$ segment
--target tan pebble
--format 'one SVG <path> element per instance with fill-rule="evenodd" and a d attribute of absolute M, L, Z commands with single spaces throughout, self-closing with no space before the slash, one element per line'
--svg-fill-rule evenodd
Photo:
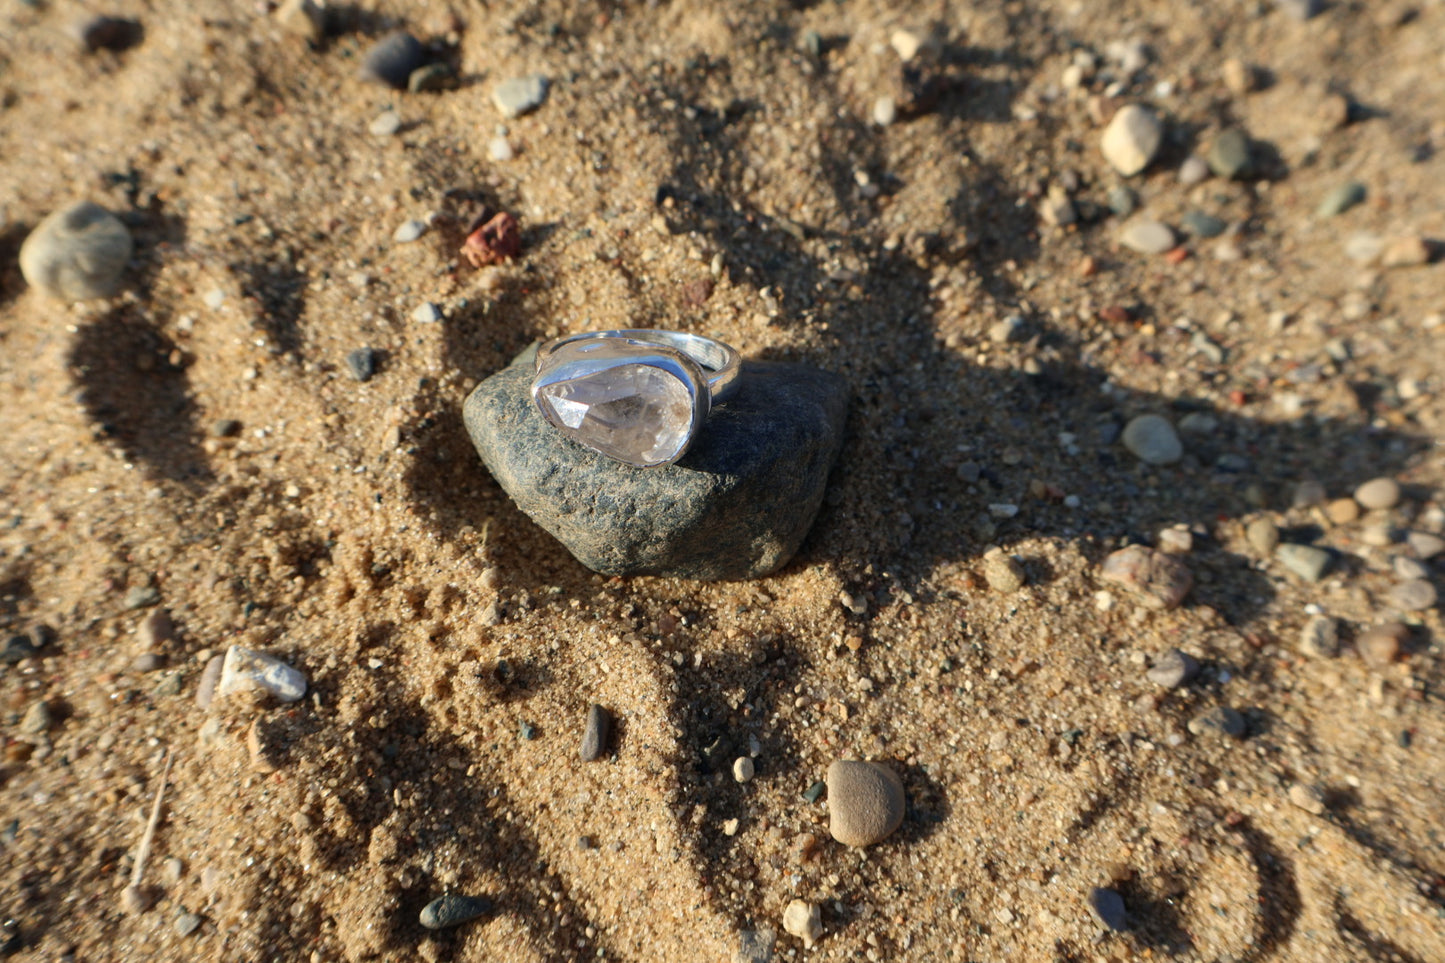
<path fill-rule="evenodd" d="M 246 740 L 246 745 L 252 768 L 260 772 L 270 772 L 275 771 L 277 767 L 270 747 L 261 729 L 261 719 L 253 720 L 247 731 Z"/>
<path fill-rule="evenodd" d="M 985 556 L 983 562 L 985 580 L 994 591 L 1007 594 L 1018 591 L 1025 584 L 1025 573 L 1022 566 L 1015 558 L 998 548 L 993 548 Z"/>
<path fill-rule="evenodd" d="M 1303 653 L 1314 658 L 1328 659 L 1336 657 L 1339 653 L 1338 624 L 1335 619 L 1322 615 L 1312 617 L 1303 628 L 1297 645 Z"/>
<path fill-rule="evenodd" d="M 838 760 L 831 764 L 825 776 L 828 795 L 829 829 L 834 839 L 848 846 L 865 847 L 885 839 L 901 826 L 905 808 L 905 795 L 901 781 L 894 769 L 875 763 L 853 760 Z"/>
<path fill-rule="evenodd" d="M 1099 574 L 1103 580 L 1126 586 L 1134 591 L 1147 607 L 1166 610 L 1176 608 L 1192 589 L 1193 575 L 1181 557 L 1166 554 L 1140 545 L 1131 545 L 1112 553 L 1104 560 Z"/>
<path fill-rule="evenodd" d="M 1401 492 L 1399 484 L 1393 478 L 1379 477 L 1368 481 L 1360 485 L 1354 492 L 1354 500 L 1365 510 L 1383 510 L 1392 508 L 1399 503 Z"/>
<path fill-rule="evenodd" d="M 152 651 L 162 647 L 173 638 L 174 626 L 169 614 L 164 608 L 155 608 L 140 623 L 136 631 L 137 640 L 144 651 Z"/>
<path fill-rule="evenodd" d="M 1431 252 L 1428 244 L 1420 237 L 1406 237 L 1391 241 L 1384 248 L 1380 256 L 1380 265 L 1385 268 L 1394 268 L 1413 267 L 1427 264 L 1431 258 Z"/>
<path fill-rule="evenodd" d="M 275 13 L 276 20 L 284 29 L 309 41 L 314 44 L 319 43 L 326 37 L 326 10 L 324 4 L 320 4 L 313 0 L 287 0 Z"/>
<path fill-rule="evenodd" d="M 71 301 L 110 297 L 119 290 L 124 269 L 131 256 L 133 244 L 129 230 L 111 213 L 91 202 L 80 201 L 54 212 L 41 221 L 22 244 L 19 257 L 21 270 L 27 282 L 54 299 Z"/>
<path fill-rule="evenodd" d="M 1343 498 L 1330 501 L 1325 509 L 1325 513 L 1330 522 L 1336 525 L 1345 525 L 1356 521 L 1360 514 L 1360 506 L 1354 499 Z"/>
<path fill-rule="evenodd" d="M 1314 815 L 1322 815 L 1325 811 L 1326 807 L 1323 793 L 1315 786 L 1309 784 L 1297 783 L 1288 790 L 1289 801 L 1295 806 Z"/>
<path fill-rule="evenodd" d="M 783 916 L 783 927 L 786 932 L 802 940 L 805 948 L 811 948 L 822 935 L 821 911 L 817 905 L 796 898 L 785 908 Z"/>
<path fill-rule="evenodd" d="M 1355 647 L 1361 659 L 1370 667 L 1376 669 L 1384 669 L 1398 658 L 1402 646 L 1409 636 L 1409 629 L 1399 622 L 1389 622 L 1369 629 L 1356 639 Z"/>
<path fill-rule="evenodd" d="M 1246 528 L 1246 537 L 1252 547 L 1260 554 L 1266 557 L 1272 556 L 1280 542 L 1280 535 L 1278 527 L 1272 519 L 1267 517 L 1259 517 L 1252 520 Z"/>
<path fill-rule="evenodd" d="M 1235 58 L 1230 58 L 1223 63 L 1221 73 L 1225 87 L 1233 94 L 1237 96 L 1242 96 L 1250 92 L 1253 88 L 1255 79 L 1253 69 L 1242 61 Z"/>

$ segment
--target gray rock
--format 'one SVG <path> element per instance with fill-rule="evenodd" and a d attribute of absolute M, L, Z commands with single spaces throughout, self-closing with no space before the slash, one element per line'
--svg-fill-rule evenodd
<path fill-rule="evenodd" d="M 95 15 L 82 21 L 75 26 L 74 31 L 76 37 L 87 52 L 93 53 L 101 50 L 122 51 L 138 45 L 144 39 L 144 27 L 138 20 L 102 15 Z"/>
<path fill-rule="evenodd" d="M 388 108 L 376 116 L 368 126 L 368 132 L 377 137 L 391 137 L 400 131 L 403 125 L 402 117 L 396 110 Z"/>
<path fill-rule="evenodd" d="M 1358 486 L 1354 493 L 1354 499 L 1363 508 L 1369 510 L 1385 510 L 1397 506 L 1401 496 L 1401 488 L 1396 480 L 1386 477 L 1378 477 L 1365 482 Z"/>
<path fill-rule="evenodd" d="M 41 221 L 27 237 L 20 249 L 19 260 L 22 273 L 28 283 L 53 298 L 70 301 L 110 297 L 119 290 L 124 269 L 134 250 L 130 232 L 120 220 L 103 208 L 88 201 L 80 201 L 55 211 Z"/>
<path fill-rule="evenodd" d="M 1445 551 L 1445 538 L 1432 533 L 1422 532 L 1410 532 L 1407 537 L 1407 543 L 1419 559 L 1426 561 L 1431 559 Z"/>
<path fill-rule="evenodd" d="M 137 642 L 143 649 L 149 651 L 161 648 L 174 638 L 174 624 L 168 612 L 163 608 L 156 608 L 144 617 L 136 629 Z"/>
<path fill-rule="evenodd" d="M 1298 642 L 1299 650 L 1310 657 L 1324 659 L 1335 658 L 1340 652 L 1339 628 L 1336 620 L 1327 616 L 1319 615 L 1311 618 L 1302 629 Z"/>
<path fill-rule="evenodd" d="M 1429 579 L 1429 568 L 1419 560 L 1407 556 L 1399 555 L 1392 560 L 1392 565 L 1395 575 L 1403 581 Z"/>
<path fill-rule="evenodd" d="M 199 915 L 188 911 L 179 915 L 174 922 L 173 926 L 177 936 L 186 937 L 195 932 L 201 925 L 204 919 Z"/>
<path fill-rule="evenodd" d="M 1196 210 L 1191 210 L 1182 215 L 1181 222 L 1186 232 L 1194 236 L 1204 238 L 1213 238 L 1223 234 L 1228 227 L 1228 223 L 1222 219 Z"/>
<path fill-rule="evenodd" d="M 208 708 L 214 699 L 216 690 L 219 683 L 224 663 L 224 656 L 216 655 L 209 660 L 202 673 L 198 686 L 195 698 L 198 707 L 204 710 Z"/>
<path fill-rule="evenodd" d="M 1158 685 L 1171 689 L 1184 685 L 1197 675 L 1200 665 L 1193 657 L 1177 648 L 1173 648 L 1160 655 L 1153 665 L 1146 673 L 1148 679 Z"/>
<path fill-rule="evenodd" d="M 145 585 L 131 587 L 126 593 L 123 603 L 126 609 L 136 609 L 143 608 L 157 604 L 160 600 L 160 592 L 152 586 Z"/>
<path fill-rule="evenodd" d="M 237 692 L 256 691 L 267 693 L 282 702 L 295 702 L 303 697 L 307 687 L 307 679 L 303 673 L 271 655 L 233 644 L 225 654 L 215 695 L 221 697 Z"/>
<path fill-rule="evenodd" d="M 893 769 L 876 763 L 853 760 L 837 760 L 831 764 L 826 775 L 831 836 L 846 846 L 863 847 L 876 843 L 889 836 L 901 825 L 905 811 L 905 794 L 900 778 Z"/>
<path fill-rule="evenodd" d="M 1292 507 L 1297 509 L 1314 507 L 1324 504 L 1327 497 L 1326 489 L 1321 482 L 1311 479 L 1301 480 L 1294 488 L 1291 501 Z"/>
<path fill-rule="evenodd" d="M 1245 733 L 1247 727 L 1244 717 L 1237 711 L 1228 707 L 1216 706 L 1192 718 L 1187 725 L 1190 732 L 1196 735 L 1203 735 L 1211 733 L 1240 739 Z"/>
<path fill-rule="evenodd" d="M 427 225 L 425 221 L 414 219 L 409 219 L 397 227 L 392 236 L 394 242 L 403 244 L 413 242 L 421 238 L 427 232 Z"/>
<path fill-rule="evenodd" d="M 1122 218 L 1130 215 L 1136 209 L 1137 199 L 1135 194 L 1128 186 L 1120 185 L 1110 189 L 1107 195 L 1108 206 L 1115 215 Z"/>
<path fill-rule="evenodd" d="M 1208 163 L 1202 158 L 1191 154 L 1181 165 L 1178 172 L 1179 181 L 1182 186 L 1189 187 L 1200 183 L 1209 177 L 1210 171 Z"/>
<path fill-rule="evenodd" d="M 501 82 L 493 89 L 492 101 L 504 118 L 514 118 L 536 109 L 544 102 L 548 89 L 548 80 L 543 74 L 534 74 L 528 76 L 508 79 Z"/>
<path fill-rule="evenodd" d="M 1316 210 L 1316 218 L 1327 219 L 1338 215 L 1362 202 L 1366 196 L 1366 188 L 1361 182 L 1351 181 L 1335 187 L 1324 196 Z"/>
<path fill-rule="evenodd" d="M 425 51 L 421 43 L 412 35 L 404 31 L 395 31 L 386 35 L 370 48 L 363 58 L 359 72 L 363 79 L 400 90 L 406 88 L 411 74 L 425 63 Z"/>
<path fill-rule="evenodd" d="M 1209 151 L 1207 161 L 1215 175 L 1226 180 L 1247 176 L 1251 172 L 1252 162 L 1248 138 L 1244 132 L 1237 128 L 1228 128 L 1215 137 Z"/>
<path fill-rule="evenodd" d="M 1276 6 L 1285 14 L 1295 20 L 1303 22 L 1308 20 L 1319 14 L 1324 8 L 1324 0 L 1276 0 Z"/>
<path fill-rule="evenodd" d="M 349 373 L 353 379 L 359 382 L 367 382 L 375 375 L 377 364 L 377 352 L 369 347 L 362 347 L 349 352 L 345 358 L 345 363 Z"/>
<path fill-rule="evenodd" d="M 1313 546 L 1290 543 L 1280 543 L 1274 553 L 1282 565 L 1306 581 L 1311 583 L 1319 581 L 1331 563 L 1333 557 L 1327 550 Z"/>
<path fill-rule="evenodd" d="M 436 930 L 454 927 L 490 912 L 492 908 L 492 902 L 485 897 L 476 897 L 453 894 L 448 894 L 433 900 L 422 909 L 419 918 L 421 925 L 428 929 Z"/>
<path fill-rule="evenodd" d="M 744 362 L 737 396 L 713 411 L 692 449 L 675 465 L 644 469 L 629 467 L 570 441 L 547 423 L 530 398 L 534 354 L 529 348 L 506 369 L 483 381 L 465 402 L 463 413 L 469 435 L 490 472 L 526 514 L 561 541 L 585 566 L 608 576 L 650 574 L 693 579 L 749 579 L 772 573 L 786 563 L 800 545 L 820 507 L 829 471 L 840 450 L 849 392 L 841 377 L 806 365 L 769 362 Z"/>
<path fill-rule="evenodd" d="M 32 704 L 24 714 L 18 726 L 18 731 L 24 734 L 37 735 L 45 732 L 54 724 L 54 713 L 47 701 L 41 700 Z"/>
<path fill-rule="evenodd" d="M 1433 607 L 1438 600 L 1438 591 L 1432 583 L 1424 579 L 1414 579 L 1397 584 L 1389 593 L 1390 603 L 1397 608 L 1407 611 L 1423 611 Z"/>
<path fill-rule="evenodd" d="M 455 72 L 449 63 L 434 63 L 422 66 L 412 71 L 407 82 L 407 90 L 412 93 L 434 92 L 450 88 L 455 82 Z"/>
<path fill-rule="evenodd" d="M 1141 214 L 1125 223 L 1120 229 L 1118 237 L 1122 245 L 1137 252 L 1147 254 L 1163 254 L 1175 246 L 1175 238 L 1173 232 L 1167 225 Z"/>
<path fill-rule="evenodd" d="M 770 928 L 763 927 L 756 930 L 743 930 L 738 935 L 738 946 L 734 954 L 733 963 L 771 963 L 773 956 L 776 939 L 776 932 Z"/>
<path fill-rule="evenodd" d="M 37 649 L 26 635 L 11 635 L 0 648 L 0 664 L 12 664 L 36 655 Z"/>
<path fill-rule="evenodd" d="M 1127 914 L 1125 904 L 1121 895 L 1115 891 L 1103 888 L 1095 888 L 1090 892 L 1088 900 L 1091 909 L 1098 920 L 1113 931 L 1122 932 L 1127 929 Z"/>
<path fill-rule="evenodd" d="M 589 707 L 580 752 L 581 761 L 588 762 L 601 758 L 606 751 L 611 729 L 611 717 L 605 708 L 597 704 L 593 704 Z"/>
<path fill-rule="evenodd" d="M 1142 461 L 1155 466 L 1169 465 L 1179 461 L 1183 453 L 1182 444 L 1174 427 L 1168 420 L 1158 414 L 1145 414 L 1132 419 L 1125 427 L 1121 439 L 1126 448 Z"/>
<path fill-rule="evenodd" d="M 1322 790 L 1313 784 L 1297 783 L 1290 787 L 1287 793 L 1287 797 L 1291 804 L 1314 815 L 1322 815 L 1326 810 L 1326 799 Z"/>

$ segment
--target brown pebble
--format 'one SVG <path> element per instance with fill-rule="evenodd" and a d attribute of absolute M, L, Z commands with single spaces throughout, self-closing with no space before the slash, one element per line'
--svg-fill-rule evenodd
<path fill-rule="evenodd" d="M 1114 552 L 1105 559 L 1099 574 L 1103 580 L 1122 585 L 1135 591 L 1147 607 L 1166 610 L 1176 608 L 1188 594 L 1193 584 L 1192 574 L 1183 559 L 1140 545 L 1132 545 Z"/>
<path fill-rule="evenodd" d="M 589 708 L 580 751 L 580 758 L 585 762 L 595 761 L 605 753 L 611 726 L 611 719 L 606 709 L 597 704 L 592 704 Z"/>
<path fill-rule="evenodd" d="M 1379 477 L 1365 482 L 1356 488 L 1353 499 L 1361 507 L 1367 510 L 1386 510 L 1394 507 L 1398 504 L 1401 494 L 1400 486 L 1393 478 Z"/>
<path fill-rule="evenodd" d="M 1325 513 L 1330 522 L 1336 525 L 1345 525 L 1356 521 L 1360 515 L 1360 506 L 1354 499 L 1346 498 L 1340 498 L 1329 502 L 1325 509 Z"/>
<path fill-rule="evenodd" d="M 210 659 L 202 673 L 196 693 L 196 704 L 202 709 L 208 708 L 213 701 L 223 668 L 225 658 L 219 654 Z"/>
<path fill-rule="evenodd" d="M 1431 252 L 1428 243 L 1418 237 L 1407 237 L 1390 241 L 1381 253 L 1380 263 L 1383 268 L 1397 268 L 1421 266 L 1430 262 Z"/>
<path fill-rule="evenodd" d="M 137 640 L 142 648 L 147 651 L 153 651 L 162 647 L 174 637 L 174 624 L 168 612 L 163 608 L 158 607 L 150 612 L 140 623 L 136 631 Z"/>
<path fill-rule="evenodd" d="M 881 841 L 898 829 L 902 822 L 905 809 L 905 794 L 900 778 L 893 769 L 876 763 L 853 760 L 837 760 L 830 765 L 825 777 L 828 794 L 829 830 L 834 839 L 848 846 L 864 847 Z"/>
<path fill-rule="evenodd" d="M 1370 667 L 1376 669 L 1384 669 L 1398 658 L 1402 646 L 1409 636 L 1409 629 L 1399 622 L 1390 622 L 1371 628 L 1356 639 L 1355 647 L 1362 660 Z"/>

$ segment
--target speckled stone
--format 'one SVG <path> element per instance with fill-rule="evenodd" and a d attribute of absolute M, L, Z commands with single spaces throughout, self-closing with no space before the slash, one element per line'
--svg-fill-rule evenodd
<path fill-rule="evenodd" d="M 1234 738 L 1242 738 L 1247 729 L 1246 720 L 1238 711 L 1228 707 L 1217 706 L 1209 709 L 1192 718 L 1187 725 L 1190 732 L 1196 735 L 1216 734 Z"/>
<path fill-rule="evenodd" d="M 1332 557 L 1328 551 L 1319 547 L 1292 543 L 1280 543 L 1276 550 L 1276 557 L 1283 566 L 1308 582 L 1318 582 L 1330 565 Z"/>
<path fill-rule="evenodd" d="M 1146 607 L 1163 610 L 1177 608 L 1193 587 L 1193 575 L 1182 558 L 1141 545 L 1131 545 L 1110 554 L 1100 567 L 1100 578 L 1131 589 Z"/>
<path fill-rule="evenodd" d="M 893 769 L 876 763 L 852 760 L 838 760 L 831 764 L 826 774 L 831 836 L 847 846 L 865 847 L 881 841 L 896 831 L 901 824 L 905 813 L 905 795 L 901 780 Z"/>
<path fill-rule="evenodd" d="M 1149 680 L 1165 688 L 1173 689 L 1185 684 L 1194 678 L 1199 670 L 1199 663 L 1190 655 L 1177 648 L 1171 648 L 1160 655 L 1146 674 Z"/>

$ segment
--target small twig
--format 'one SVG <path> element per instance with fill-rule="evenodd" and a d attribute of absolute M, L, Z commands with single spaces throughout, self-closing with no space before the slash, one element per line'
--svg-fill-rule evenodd
<path fill-rule="evenodd" d="M 174 755 L 167 749 L 166 760 L 149 819 L 137 850 L 131 881 L 122 894 L 122 905 L 128 911 L 134 913 L 144 912 L 148 907 L 148 900 L 141 886 L 144 868 L 154 839 L 155 832 L 161 817 L 163 796 Z"/>

